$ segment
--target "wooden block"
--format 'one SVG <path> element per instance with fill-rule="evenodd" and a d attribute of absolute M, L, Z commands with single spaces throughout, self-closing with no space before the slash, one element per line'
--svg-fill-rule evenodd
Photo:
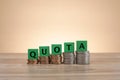
<path fill-rule="evenodd" d="M 64 45 L 64 52 L 70 53 L 68 52 L 74 52 L 74 42 L 65 42 Z"/>
<path fill-rule="evenodd" d="M 87 41 L 83 40 L 85 41 L 76 41 L 76 48 L 77 52 L 82 52 L 87 51 Z"/>
<path fill-rule="evenodd" d="M 50 54 L 49 46 L 40 46 L 39 48 L 40 56 L 49 56 Z"/>
<path fill-rule="evenodd" d="M 52 44 L 52 54 L 54 55 L 58 55 L 62 53 L 62 45 L 60 44 Z"/>
<path fill-rule="evenodd" d="M 28 49 L 28 58 L 29 60 L 33 60 L 36 59 L 37 61 L 38 57 L 38 49 Z"/>

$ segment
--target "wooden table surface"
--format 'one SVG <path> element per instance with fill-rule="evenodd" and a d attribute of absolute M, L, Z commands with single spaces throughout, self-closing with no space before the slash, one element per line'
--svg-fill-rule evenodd
<path fill-rule="evenodd" d="M 75 64 L 71 65 L 66 65 L 62 64 L 58 65 L 53 64 L 45 65 L 47 64 L 43 65 L 39 64 L 31 65 L 26 64 L 27 54 L 23 53 L 19 54 L 21 53 L 16 54 L 10 53 L 0 53 L 0 80 L 120 80 L 120 53 L 91 53 L 90 62 L 91 62 L 90 65 L 79 65 Z"/>

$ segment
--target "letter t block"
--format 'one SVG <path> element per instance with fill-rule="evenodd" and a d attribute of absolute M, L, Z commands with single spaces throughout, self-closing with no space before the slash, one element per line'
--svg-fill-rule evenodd
<path fill-rule="evenodd" d="M 67 53 L 73 53 L 74 51 L 74 42 L 65 42 L 64 45 L 64 52 Z"/>

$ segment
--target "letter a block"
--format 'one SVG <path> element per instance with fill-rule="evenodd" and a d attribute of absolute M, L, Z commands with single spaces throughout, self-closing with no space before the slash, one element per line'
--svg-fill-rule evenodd
<path fill-rule="evenodd" d="M 50 54 L 49 46 L 40 46 L 39 48 L 40 56 L 49 56 Z"/>
<path fill-rule="evenodd" d="M 74 42 L 65 42 L 64 45 L 64 52 L 67 53 L 73 53 L 74 51 Z"/>
<path fill-rule="evenodd" d="M 31 60 L 38 59 L 38 49 L 28 49 L 28 60 Z"/>
<path fill-rule="evenodd" d="M 54 55 L 58 55 L 62 53 L 62 45 L 60 44 L 52 44 L 52 54 Z"/>
<path fill-rule="evenodd" d="M 77 52 L 82 52 L 87 51 L 87 41 L 76 41 L 77 45 L 76 46 L 77 50 L 76 48 Z"/>

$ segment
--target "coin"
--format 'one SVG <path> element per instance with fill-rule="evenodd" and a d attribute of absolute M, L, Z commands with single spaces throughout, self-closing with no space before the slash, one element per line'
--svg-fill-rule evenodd
<path fill-rule="evenodd" d="M 89 51 L 81 52 L 77 52 L 76 50 L 76 64 L 89 64 L 90 62 L 90 55 Z"/>
<path fill-rule="evenodd" d="M 75 62 L 75 57 L 74 53 L 63 53 L 63 63 L 66 64 L 74 64 Z"/>
<path fill-rule="evenodd" d="M 49 56 L 40 56 L 39 59 L 39 63 L 42 64 L 49 64 L 50 62 Z"/>
<path fill-rule="evenodd" d="M 38 60 L 34 59 L 35 60 L 29 60 L 28 58 L 27 62 L 28 60 L 27 64 L 38 64 Z"/>
<path fill-rule="evenodd" d="M 51 62 L 49 63 L 54 64 L 61 64 L 62 60 L 61 59 L 61 55 L 52 55 L 50 56 Z"/>

